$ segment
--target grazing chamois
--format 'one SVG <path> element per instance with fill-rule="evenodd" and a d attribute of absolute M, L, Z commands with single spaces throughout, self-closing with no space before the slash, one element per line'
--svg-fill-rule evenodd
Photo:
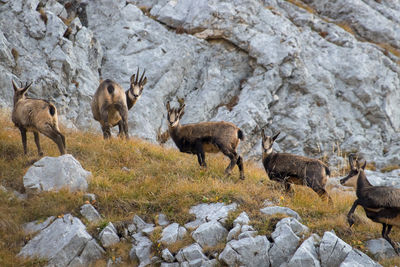
<path fill-rule="evenodd" d="M 26 131 L 32 131 L 34 135 L 34 139 L 37 147 L 39 156 L 43 155 L 40 144 L 39 137 L 39 132 L 48 137 L 56 143 L 61 154 L 65 154 L 65 138 L 63 134 L 61 134 L 58 125 L 57 109 L 53 104 L 46 100 L 29 98 L 24 96 L 33 83 L 31 83 L 19 88 L 12 79 L 12 83 L 14 90 L 12 120 L 15 126 L 19 128 L 21 135 L 24 152 L 24 154 L 27 154 L 27 144 Z"/>
<path fill-rule="evenodd" d="M 270 179 L 284 184 L 286 191 L 289 191 L 291 187 L 291 183 L 305 185 L 311 188 L 322 198 L 328 198 L 331 203 L 331 199 L 326 191 L 325 187 L 330 171 L 329 169 L 322 161 L 288 153 L 280 153 L 274 152 L 272 147 L 274 142 L 280 133 L 280 131 L 272 137 L 265 135 L 264 130 L 262 130 L 262 161 L 265 169 Z"/>
<path fill-rule="evenodd" d="M 104 139 L 111 138 L 111 133 L 110 128 L 118 125 L 119 129 L 118 137 L 124 134 L 126 138 L 129 138 L 128 127 L 128 110 L 131 109 L 136 102 L 140 97 L 142 93 L 144 85 L 147 83 L 147 78 L 144 71 L 139 80 L 139 67 L 137 73 L 132 75 L 130 79 L 130 88 L 124 92 L 123 88 L 117 83 L 109 79 L 107 79 L 101 82 L 94 95 L 91 103 L 91 107 L 94 119 L 100 122 L 102 129 Z"/>
<path fill-rule="evenodd" d="M 347 216 L 348 222 L 351 227 L 354 223 L 353 213 L 358 205 L 361 205 L 364 209 L 367 217 L 373 221 L 382 224 L 382 237 L 388 241 L 393 247 L 397 254 L 400 254 L 398 246 L 388 237 L 393 225 L 400 227 L 400 189 L 386 186 L 373 186 L 367 179 L 364 171 L 366 164 L 366 160 L 361 167 L 358 159 L 354 159 L 354 154 L 349 155 L 350 172 L 346 177 L 340 180 L 341 185 L 356 187 L 356 192 L 357 198 L 353 204 Z"/>
<path fill-rule="evenodd" d="M 181 104 L 178 109 L 170 108 L 170 103 L 167 102 L 166 107 L 168 112 L 169 134 L 181 152 L 196 154 L 199 162 L 200 166 L 206 167 L 205 156 L 205 152 L 216 153 L 221 152 L 230 159 L 230 163 L 226 169 L 225 172 L 228 176 L 236 164 L 240 172 L 240 179 L 245 179 L 243 167 L 243 159 L 236 151 L 238 145 L 240 140 L 244 140 L 243 132 L 237 126 L 232 123 L 222 121 L 218 122 L 203 122 L 190 124 L 180 125 L 180 120 L 184 113 L 185 104 Z"/>

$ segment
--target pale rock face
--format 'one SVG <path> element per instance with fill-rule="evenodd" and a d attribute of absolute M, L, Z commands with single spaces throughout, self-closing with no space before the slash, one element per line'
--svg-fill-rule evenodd
<path fill-rule="evenodd" d="M 105 247 L 109 247 L 116 244 L 120 241 L 120 239 L 117 233 L 117 231 L 112 223 L 110 222 L 102 231 L 99 235 L 100 240 L 103 246 Z"/>
<path fill-rule="evenodd" d="M 32 165 L 23 177 L 24 186 L 28 192 L 37 193 L 44 191 L 57 191 L 63 188 L 66 188 L 73 192 L 76 191 L 86 191 L 88 186 L 88 181 L 91 177 L 91 173 L 83 169 L 80 163 L 70 154 L 66 154 L 58 157 L 44 157 Z"/>
<path fill-rule="evenodd" d="M 374 258 L 378 260 L 392 258 L 397 256 L 396 252 L 395 251 L 388 241 L 382 238 L 377 239 L 369 240 L 366 242 L 366 246 L 368 250 L 373 256 Z"/>
<path fill-rule="evenodd" d="M 351 246 L 349 245 L 339 238 L 333 233 L 329 232 L 325 232 L 323 237 L 320 243 L 320 254 L 321 262 L 322 266 L 339 266 L 345 259 L 352 250 Z"/>
<path fill-rule="evenodd" d="M 211 222 L 204 223 L 199 226 L 192 234 L 193 239 L 203 247 L 208 246 L 215 246 L 220 242 L 226 239 L 228 232 L 218 221 L 209 221 Z"/>
<path fill-rule="evenodd" d="M 302 243 L 288 263 L 287 265 L 288 267 L 307 266 L 312 266 L 317 267 L 321 266 L 317 250 L 318 242 L 320 241 L 320 237 L 318 235 L 314 234 L 307 239 Z"/>
<path fill-rule="evenodd" d="M 269 251 L 271 266 L 274 267 L 288 262 L 295 252 L 300 241 L 300 239 L 292 230 L 287 224 L 282 224 L 281 226 L 275 229 L 271 236 L 275 242 L 271 246 Z"/>
<path fill-rule="evenodd" d="M 56 219 L 54 222 L 44 229 L 24 246 L 18 255 L 22 257 L 30 257 L 43 258 L 49 261 L 50 266 L 77 266 L 79 262 L 84 265 L 88 265 L 93 261 L 102 257 L 104 251 L 91 236 L 87 233 L 86 228 L 79 219 L 74 217 L 67 213 L 64 217 Z"/>

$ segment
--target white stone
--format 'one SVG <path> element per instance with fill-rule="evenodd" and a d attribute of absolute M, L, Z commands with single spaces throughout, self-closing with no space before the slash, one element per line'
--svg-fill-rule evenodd
<path fill-rule="evenodd" d="M 53 222 L 55 218 L 54 216 L 50 216 L 44 221 L 43 222 L 37 221 L 30 222 L 23 225 L 23 228 L 25 235 L 33 234 L 37 232 L 42 230 L 48 226 Z"/>
<path fill-rule="evenodd" d="M 80 213 L 90 222 L 95 223 L 101 220 L 102 218 L 101 216 L 95 208 L 90 204 L 83 204 L 85 205 L 81 206 Z"/>
<path fill-rule="evenodd" d="M 237 238 L 238 236 L 241 232 L 241 227 L 243 227 L 239 224 L 238 223 L 235 227 L 230 230 L 227 236 L 226 241 L 228 241 L 228 242 L 232 240 L 233 239 Z"/>
<path fill-rule="evenodd" d="M 339 266 L 347 256 L 352 250 L 351 246 L 346 243 L 331 232 L 325 232 L 320 244 L 320 258 L 322 266 Z"/>
<path fill-rule="evenodd" d="M 187 233 L 186 229 L 184 227 L 178 226 L 180 225 L 176 223 L 172 223 L 174 224 L 171 224 L 162 230 L 161 239 L 158 241 L 167 245 L 169 245 L 174 243 L 177 241 L 182 239 Z"/>
<path fill-rule="evenodd" d="M 397 254 L 393 248 L 388 241 L 382 238 L 377 239 L 369 240 L 366 243 L 366 247 L 371 254 L 372 254 L 375 259 L 379 260 L 392 258 L 397 256 Z"/>
<path fill-rule="evenodd" d="M 199 244 L 195 243 L 182 249 L 177 253 L 176 258 L 179 262 L 190 261 L 188 262 L 196 260 L 201 259 L 207 260 L 207 258 L 204 254 Z"/>
<path fill-rule="evenodd" d="M 140 267 L 145 266 L 151 264 L 151 248 L 153 244 L 150 239 L 144 236 L 140 233 L 136 234 L 134 234 L 133 237 L 134 240 L 132 248 L 130 252 L 130 258 L 133 259 L 138 259 L 140 264 L 139 265 Z"/>
<path fill-rule="evenodd" d="M 297 220 L 301 220 L 300 215 L 299 217 L 298 213 L 289 208 L 285 207 L 275 206 L 270 206 L 272 207 L 267 207 L 260 209 L 260 212 L 269 216 L 277 214 L 282 214 L 286 215 L 291 216 L 297 219 Z"/>
<path fill-rule="evenodd" d="M 356 249 L 354 249 L 349 252 L 347 256 L 344 260 L 340 265 L 340 267 L 365 267 L 363 266 L 376 267 L 381 266 L 379 263 L 375 262 L 369 257 L 367 255 Z"/>
<path fill-rule="evenodd" d="M 302 224 L 296 219 L 292 217 L 286 217 L 288 218 L 284 218 L 281 220 L 276 224 L 276 228 L 278 228 L 283 224 L 287 224 L 297 236 L 301 237 L 305 236 L 303 235 L 309 232 L 309 231 L 308 227 Z"/>
<path fill-rule="evenodd" d="M 249 224 L 250 220 L 246 212 L 242 212 L 233 222 L 234 227 L 238 224 L 242 225 L 246 225 Z"/>
<path fill-rule="evenodd" d="M 67 188 L 71 191 L 75 191 L 79 190 L 83 191 L 87 190 L 88 184 L 88 180 L 91 176 L 91 173 L 83 169 L 80 163 L 70 154 L 66 154 L 58 157 L 44 157 L 32 165 L 23 177 L 24 186 L 28 192 L 35 192 L 59 190 L 63 188 Z"/>
<path fill-rule="evenodd" d="M 274 241 L 269 251 L 271 266 L 274 267 L 288 262 L 295 252 L 298 246 L 300 239 L 292 230 L 287 224 L 282 224 L 281 226 L 275 229 L 271 236 Z"/>
<path fill-rule="evenodd" d="M 162 259 L 169 263 L 172 263 L 175 259 L 175 258 L 172 254 L 168 249 L 169 248 L 166 248 L 162 250 Z"/>
<path fill-rule="evenodd" d="M 308 266 L 312 266 L 317 267 L 321 266 L 320 261 L 319 263 L 319 258 L 316 247 L 317 247 L 319 240 L 320 242 L 320 238 L 317 234 L 312 234 L 311 236 L 302 243 L 290 260 L 287 265 L 289 267 Z"/>
<path fill-rule="evenodd" d="M 192 222 L 185 224 L 185 228 L 196 228 L 201 224 L 205 222 L 215 221 L 219 221 L 223 224 L 228 216 L 229 212 L 236 210 L 238 204 L 234 203 L 227 205 L 223 203 L 212 203 L 210 204 L 201 204 L 191 207 L 189 213 L 196 215 L 196 220 Z"/>
<path fill-rule="evenodd" d="M 79 219 L 74 217 L 69 214 L 67 214 L 60 218 L 56 219 L 51 225 L 45 228 L 24 246 L 18 255 L 22 257 L 31 257 L 47 259 L 49 264 L 53 266 L 66 266 L 72 262 L 81 262 L 86 265 L 95 260 L 99 259 L 104 252 L 102 248 L 98 246 L 95 240 L 87 233 L 86 228 Z"/>
<path fill-rule="evenodd" d="M 227 243 L 226 247 L 219 256 L 219 260 L 224 262 L 229 266 L 252 266 L 256 267 L 261 266 L 269 266 L 269 255 L 270 243 L 265 236 L 257 236 L 254 238 L 246 238 L 239 240 L 233 240 Z"/>
<path fill-rule="evenodd" d="M 228 231 L 217 221 L 211 221 L 200 225 L 196 230 L 192 232 L 192 235 L 193 239 L 203 247 L 206 246 L 216 246 L 219 242 L 223 241 L 227 237 Z"/>
<path fill-rule="evenodd" d="M 166 215 L 162 213 L 161 213 L 157 215 L 157 224 L 161 226 L 166 226 L 170 224 L 170 223 L 167 219 Z"/>
<path fill-rule="evenodd" d="M 105 247 L 109 247 L 118 243 L 119 243 L 120 240 L 116 230 L 113 224 L 110 222 L 101 232 L 99 235 L 100 240 L 103 246 Z"/>

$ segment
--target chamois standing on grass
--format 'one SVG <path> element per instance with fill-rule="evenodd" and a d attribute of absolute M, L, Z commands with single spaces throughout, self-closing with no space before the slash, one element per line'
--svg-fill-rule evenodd
<path fill-rule="evenodd" d="M 264 130 L 262 130 L 262 161 L 265 169 L 270 179 L 284 184 L 286 191 L 289 191 L 291 187 L 291 183 L 305 185 L 311 188 L 322 198 L 328 198 L 329 202 L 331 202 L 331 198 L 326 191 L 325 187 L 330 171 L 329 169 L 322 161 L 288 153 L 280 153 L 274 152 L 272 147 L 274 142 L 280 133 L 280 131 L 272 137 L 265 135 Z"/>
<path fill-rule="evenodd" d="M 119 129 L 118 137 L 124 134 L 126 138 L 129 138 L 128 127 L 128 110 L 131 109 L 136 102 L 140 97 L 142 93 L 144 85 L 147 83 L 147 78 L 144 71 L 139 80 L 139 67 L 137 73 L 132 75 L 130 79 L 130 88 L 124 92 L 123 88 L 117 83 L 109 79 L 102 81 L 99 86 L 92 100 L 91 107 L 94 119 L 100 122 L 102 128 L 104 139 L 111 138 L 111 133 L 110 128 L 118 125 Z"/>
<path fill-rule="evenodd" d="M 15 126 L 19 128 L 21 135 L 24 152 L 24 154 L 27 154 L 27 144 L 26 131 L 32 131 L 34 135 L 34 139 L 37 147 L 39 156 L 43 155 L 40 144 L 39 132 L 48 137 L 56 143 L 61 154 L 65 154 L 65 138 L 63 134 L 61 134 L 58 125 L 57 109 L 53 104 L 46 100 L 29 98 L 24 96 L 33 83 L 27 84 L 23 87 L 19 88 L 12 79 L 13 90 L 14 89 L 12 120 Z"/>
<path fill-rule="evenodd" d="M 364 171 L 366 164 L 366 160 L 361 167 L 358 159 L 354 159 L 354 154 L 349 154 L 350 173 L 345 177 L 339 181 L 342 185 L 355 187 L 357 198 L 353 204 L 347 216 L 348 222 L 351 227 L 354 223 L 353 213 L 359 204 L 363 207 L 368 218 L 375 222 L 382 224 L 382 237 L 388 241 L 393 247 L 397 254 L 400 254 L 398 246 L 388 237 L 393 225 L 400 227 L 400 189 L 384 186 L 373 186 L 367 179 Z"/>
<path fill-rule="evenodd" d="M 166 107 L 168 112 L 169 134 L 181 152 L 196 154 L 199 162 L 200 166 L 206 167 L 205 156 L 205 152 L 216 153 L 221 152 L 230 159 L 230 163 L 226 169 L 225 172 L 228 176 L 236 164 L 238 166 L 240 173 L 240 179 L 245 179 L 243 167 L 243 159 L 236 151 L 239 142 L 244 139 L 243 133 L 237 126 L 232 123 L 222 121 L 218 122 L 204 122 L 182 125 L 181 126 L 179 121 L 183 117 L 185 104 L 181 104 L 178 109 L 170 108 L 170 103 L 167 102 Z"/>

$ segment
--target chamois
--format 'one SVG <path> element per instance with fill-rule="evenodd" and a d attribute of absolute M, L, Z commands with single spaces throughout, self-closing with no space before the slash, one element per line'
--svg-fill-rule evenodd
<path fill-rule="evenodd" d="M 63 134 L 61 134 L 58 125 L 57 109 L 53 104 L 46 100 L 29 98 L 25 96 L 26 93 L 33 83 L 26 83 L 25 87 L 19 88 L 12 79 L 12 83 L 14 91 L 13 103 L 12 120 L 15 126 L 19 128 L 21 135 L 24 152 L 24 154 L 27 154 L 27 144 L 26 131 L 32 131 L 34 135 L 34 139 L 37 147 L 39 156 L 43 155 L 40 144 L 39 136 L 39 132 L 48 137 L 56 143 L 61 154 L 65 154 L 65 138 Z"/>
<path fill-rule="evenodd" d="M 325 189 L 327 179 L 330 174 L 330 170 L 322 161 L 288 153 L 280 153 L 274 152 L 272 147 L 274 142 L 280 133 L 280 131 L 272 137 L 265 135 L 264 130 L 262 130 L 262 161 L 265 169 L 270 179 L 284 184 L 286 191 L 289 191 L 291 187 L 291 183 L 305 185 L 311 188 L 322 198 L 327 198 L 331 203 L 331 199 Z"/>
<path fill-rule="evenodd" d="M 216 153 L 221 152 L 230 159 L 230 163 L 226 169 L 225 172 L 228 176 L 236 164 L 238 166 L 240 173 L 240 179 L 245 179 L 243 167 L 243 159 L 236 151 L 238 145 L 240 140 L 244 140 L 244 136 L 242 130 L 232 123 L 222 121 L 218 122 L 203 122 L 190 124 L 180 125 L 180 120 L 184 113 L 185 104 L 181 104 L 178 109 L 172 108 L 171 110 L 169 100 L 166 105 L 166 107 L 168 112 L 169 134 L 181 152 L 192 154 L 196 154 L 199 162 L 200 166 L 206 167 L 205 156 L 205 152 Z"/>
<path fill-rule="evenodd" d="M 144 85 L 147 83 L 147 78 L 144 71 L 139 80 L 139 67 L 137 73 L 132 75 L 130 79 L 130 88 L 125 92 L 119 84 L 109 79 L 102 81 L 96 91 L 91 103 L 91 107 L 94 119 L 100 122 L 102 128 L 104 140 L 111 137 L 110 127 L 118 125 L 119 129 L 118 137 L 124 134 L 126 138 L 129 138 L 128 127 L 128 110 L 131 109 L 136 102 L 140 97 L 142 93 Z"/>
<path fill-rule="evenodd" d="M 373 221 L 382 224 L 382 237 L 388 241 L 393 247 L 397 254 L 400 254 L 398 246 L 388 237 L 393 225 L 400 227 L 400 189 L 386 186 L 373 186 L 367 179 L 364 171 L 366 164 L 366 160 L 361 167 L 358 159 L 354 159 L 354 154 L 349 155 L 350 172 L 346 177 L 340 180 L 341 185 L 356 187 L 356 192 L 357 198 L 354 202 L 347 216 L 348 222 L 351 227 L 354 223 L 353 213 L 358 205 L 361 205 L 364 209 L 367 217 Z"/>

